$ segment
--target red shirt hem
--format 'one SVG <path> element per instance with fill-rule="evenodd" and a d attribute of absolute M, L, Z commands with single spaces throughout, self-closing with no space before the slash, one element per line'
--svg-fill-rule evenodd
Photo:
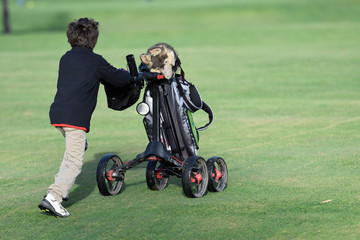
<path fill-rule="evenodd" d="M 66 127 L 78 129 L 83 130 L 86 132 L 87 132 L 87 128 L 77 126 L 66 124 L 51 124 L 52 126 L 59 127 Z"/>

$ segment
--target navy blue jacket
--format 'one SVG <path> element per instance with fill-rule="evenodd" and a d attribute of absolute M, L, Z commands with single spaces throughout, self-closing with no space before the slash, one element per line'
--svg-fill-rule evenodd
<path fill-rule="evenodd" d="M 90 48 L 77 47 L 73 47 L 70 51 L 66 52 L 60 59 L 57 87 L 57 92 L 50 108 L 50 121 L 53 126 L 71 127 L 81 129 L 87 132 L 90 132 L 90 122 L 92 114 L 96 106 L 99 87 L 101 82 L 106 82 L 116 87 L 124 87 L 130 83 L 131 76 L 128 72 L 117 69 L 109 64 L 102 56 L 95 53 Z"/>

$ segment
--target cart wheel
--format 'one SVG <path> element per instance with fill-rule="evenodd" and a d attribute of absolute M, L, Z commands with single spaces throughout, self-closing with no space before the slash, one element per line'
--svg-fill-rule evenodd
<path fill-rule="evenodd" d="M 112 174 L 115 168 L 116 168 L 123 165 L 122 161 L 121 161 L 120 157 L 114 154 L 109 154 L 105 155 L 101 158 L 97 167 L 97 182 L 98 188 L 101 194 L 106 196 L 109 195 L 115 195 L 119 193 L 123 185 L 124 181 L 124 175 L 122 174 L 121 176 L 117 177 L 112 177 Z"/>
<path fill-rule="evenodd" d="M 226 188 L 228 179 L 228 173 L 227 166 L 224 160 L 220 157 L 211 157 L 207 162 L 207 166 L 209 174 L 209 179 L 208 190 L 212 192 L 218 192 L 222 191 Z"/>
<path fill-rule="evenodd" d="M 169 175 L 166 170 L 164 170 L 160 161 L 149 161 L 147 166 L 146 173 L 146 178 L 147 184 L 149 189 L 154 190 L 161 190 L 165 189 L 168 185 L 169 177 Z"/>
<path fill-rule="evenodd" d="M 193 156 L 186 160 L 182 174 L 182 184 L 185 195 L 190 198 L 199 198 L 206 194 L 208 183 L 208 172 L 205 160 L 201 157 L 197 156 Z"/>

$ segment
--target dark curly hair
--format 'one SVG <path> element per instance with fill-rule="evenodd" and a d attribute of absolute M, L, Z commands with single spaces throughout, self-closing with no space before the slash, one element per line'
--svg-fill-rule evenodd
<path fill-rule="evenodd" d="M 92 19 L 85 18 L 81 18 L 77 20 L 69 23 L 68 28 L 66 33 L 67 35 L 68 41 L 72 47 L 84 47 L 89 48 L 93 50 L 97 42 L 98 37 L 99 33 L 98 28 L 99 23 Z"/>

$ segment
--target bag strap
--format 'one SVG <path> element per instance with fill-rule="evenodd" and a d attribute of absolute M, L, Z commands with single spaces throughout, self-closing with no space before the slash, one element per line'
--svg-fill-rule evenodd
<path fill-rule="evenodd" d="M 206 112 L 207 113 L 209 118 L 209 122 L 205 125 L 199 128 L 196 129 L 199 131 L 201 131 L 206 129 L 212 124 L 214 117 L 212 109 L 204 102 L 202 102 L 203 104 L 202 110 Z"/>
<path fill-rule="evenodd" d="M 182 87 L 179 78 L 176 78 L 178 85 L 179 91 L 184 100 L 185 103 L 188 107 L 191 112 L 195 112 L 201 109 L 207 113 L 209 118 L 209 122 L 208 123 L 201 127 L 197 128 L 198 132 L 206 129 L 212 124 L 214 117 L 213 112 L 209 105 L 202 101 L 201 97 L 198 91 L 194 85 L 188 81 L 183 78 L 182 77 L 182 81 L 189 85 L 189 88 L 190 94 L 186 94 L 186 92 Z"/>
<path fill-rule="evenodd" d="M 182 91 L 181 92 L 182 95 L 186 104 L 192 112 L 196 112 L 198 110 L 202 109 L 203 105 L 203 102 L 199 93 L 196 87 L 191 83 L 185 80 L 186 82 L 189 86 L 189 94 L 186 94 L 185 90 L 182 89 L 181 84 L 180 86 Z"/>

